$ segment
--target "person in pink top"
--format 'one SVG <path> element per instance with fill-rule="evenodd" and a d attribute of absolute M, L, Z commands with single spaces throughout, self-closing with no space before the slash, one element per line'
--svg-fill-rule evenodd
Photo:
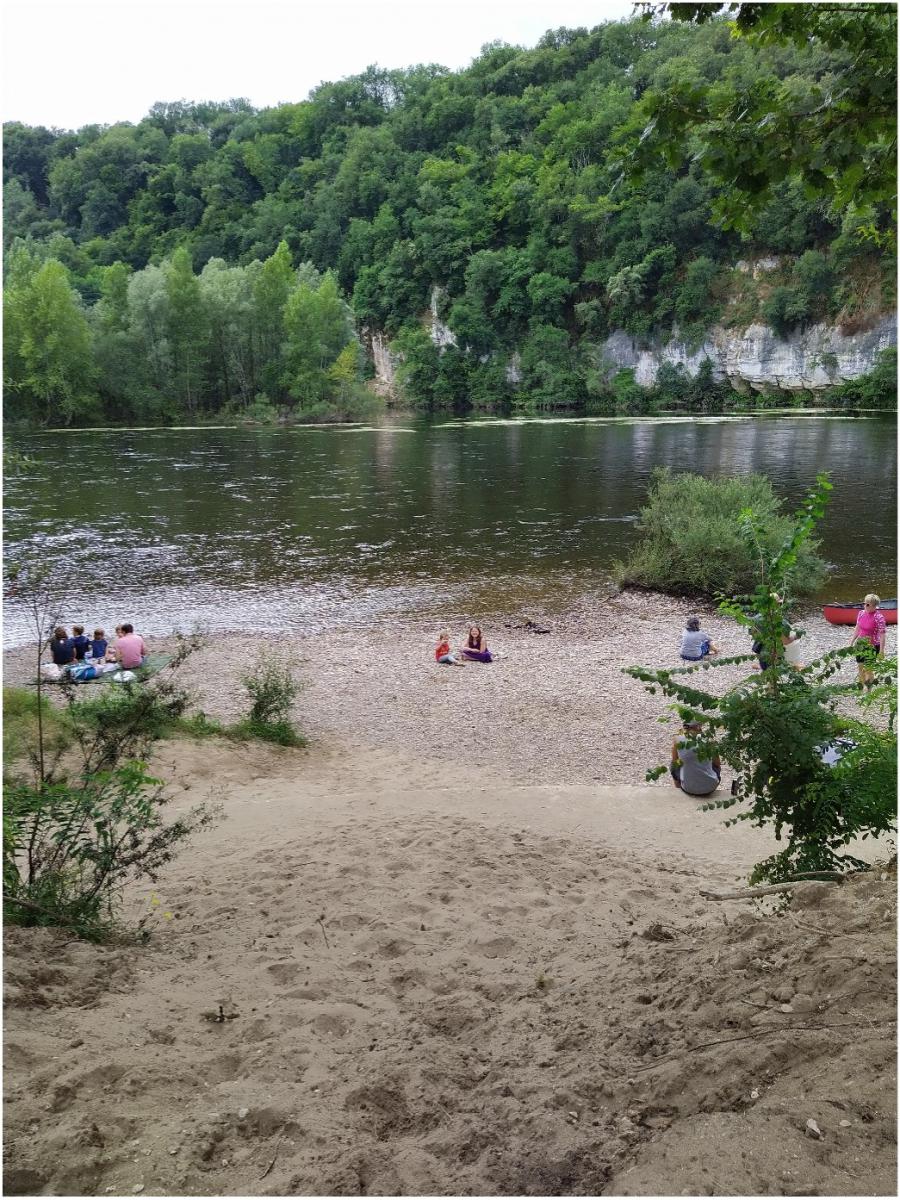
<path fill-rule="evenodd" d="M 878 595 L 870 593 L 865 596 L 863 608 L 857 618 L 855 629 L 849 645 L 853 646 L 857 641 L 867 642 L 874 650 L 876 656 L 884 658 L 886 637 L 886 623 L 883 613 L 879 611 L 880 599 Z M 874 681 L 874 675 L 870 654 L 857 655 L 859 682 L 862 687 L 871 688 Z"/>
<path fill-rule="evenodd" d="M 133 624 L 126 623 L 121 626 L 122 635 L 116 639 L 115 648 L 117 659 L 122 669 L 127 670 L 139 668 L 142 664 L 146 655 L 146 651 L 143 639 L 134 633 Z"/>

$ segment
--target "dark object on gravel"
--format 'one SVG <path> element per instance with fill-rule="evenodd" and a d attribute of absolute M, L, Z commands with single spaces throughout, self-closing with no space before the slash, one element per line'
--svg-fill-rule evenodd
<path fill-rule="evenodd" d="M 514 629 L 522 629 L 527 630 L 536 634 L 547 634 L 551 633 L 551 629 L 536 622 L 530 619 L 526 619 L 524 623 L 516 624 L 507 622 L 503 624 L 505 628 Z"/>

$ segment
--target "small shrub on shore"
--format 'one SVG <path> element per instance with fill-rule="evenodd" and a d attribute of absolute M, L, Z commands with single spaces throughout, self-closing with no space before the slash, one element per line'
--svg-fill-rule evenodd
<path fill-rule="evenodd" d="M 174 731 L 209 732 L 206 717 L 185 718 L 189 697 L 170 673 L 150 683 L 137 682 L 84 699 L 73 683 L 60 689 L 65 708 L 51 706 L 41 690 L 5 689 L 5 778 L 3 844 L 4 918 L 10 924 L 62 926 L 90 940 L 102 940 L 119 931 L 115 909 L 123 886 L 144 876 L 152 879 L 192 833 L 213 821 L 216 812 L 203 803 L 169 823 L 163 817 L 168 798 L 162 784 L 147 773 L 145 757 L 159 738 Z M 177 668 L 201 644 L 198 638 L 182 639 L 169 668 Z M 43 608 L 35 607 L 38 634 L 46 624 Z"/>
<path fill-rule="evenodd" d="M 251 707 L 247 718 L 235 727 L 235 733 L 257 737 L 283 745 L 302 745 L 306 743 L 290 722 L 290 712 L 293 702 L 300 690 L 300 685 L 293 675 L 289 666 L 270 654 L 261 653 L 250 672 L 243 676 L 241 681 L 251 700 Z"/>
<path fill-rule="evenodd" d="M 124 885 L 133 880 L 146 877 L 155 880 L 160 869 L 172 858 L 181 844 L 193 833 L 211 823 L 216 813 L 204 803 L 166 824 L 162 813 L 167 800 L 162 783 L 147 774 L 145 763 L 132 760 L 109 770 L 83 774 L 79 779 L 40 784 L 21 782 L 9 784 L 5 790 L 3 864 L 5 921 L 21 925 L 63 926 L 90 940 L 101 940 L 116 931 L 116 902 Z"/>
<path fill-rule="evenodd" d="M 735 478 L 707 478 L 690 473 L 674 474 L 665 468 L 657 468 L 651 481 L 647 506 L 642 508 L 639 526 L 640 540 L 627 561 L 614 564 L 614 575 L 620 586 L 636 586 L 675 594 L 713 596 L 751 591 L 758 577 L 760 554 L 774 555 L 790 535 L 792 525 L 765 476 L 753 475 Z M 818 542 L 810 540 L 800 547 L 791 577 L 792 594 L 796 596 L 813 592 L 824 578 L 825 564 L 816 552 Z M 740 514 L 751 509 L 758 525 L 760 543 L 758 552 L 741 534 Z"/>

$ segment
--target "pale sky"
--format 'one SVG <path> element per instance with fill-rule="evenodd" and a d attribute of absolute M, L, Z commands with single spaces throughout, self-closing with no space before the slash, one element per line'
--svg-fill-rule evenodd
<path fill-rule="evenodd" d="M 212 0 L 162 0 L 152 5 L 141 0 L 95 3 L 2 0 L 3 120 L 71 129 L 90 123 L 138 122 L 156 101 L 249 99 L 256 108 L 303 100 L 318 83 L 357 74 L 374 62 L 385 69 L 434 62 L 455 70 L 467 66 L 485 43 L 496 40 L 532 47 L 548 28 L 590 26 L 631 16 L 631 0 L 420 0 L 324 0 L 289 3 L 231 3 Z"/>

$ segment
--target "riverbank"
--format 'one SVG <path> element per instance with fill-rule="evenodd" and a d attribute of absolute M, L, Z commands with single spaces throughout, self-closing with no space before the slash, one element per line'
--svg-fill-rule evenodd
<path fill-rule="evenodd" d="M 92 947 L 50 930 L 6 931 L 5 1186 L 8 1194 L 226 1195 L 891 1194 L 895 1177 L 896 880 L 886 867 L 844 885 L 809 884 L 785 916 L 762 915 L 742 901 L 710 903 L 700 889 L 734 887 L 773 846 L 770 833 L 741 824 L 732 829 L 666 782 L 643 786 L 644 769 L 667 756 L 672 731 L 657 722 L 665 706 L 618 670 L 632 662 L 677 665 L 677 636 L 689 606 L 656 596 L 586 597 L 533 633 L 519 615 L 485 625 L 500 662 L 457 669 L 433 664 L 434 627 L 411 620 L 288 640 L 304 688 L 292 714 L 311 742 L 303 751 L 218 739 L 159 742 L 150 769 L 171 788 L 171 816 L 205 798 L 222 804 L 222 821 L 196 838 L 154 881 L 127 889 L 124 914 L 132 925 L 144 918 L 148 944 Z M 201 708 L 224 722 L 242 715 L 240 676 L 259 650 L 285 641 L 247 636 L 214 638 L 183 669 Z M 702 622 L 725 652 L 740 651 L 742 634 L 712 612 Z M 810 623 L 807 646 L 818 651 L 846 642 L 850 632 Z M 5 654 L 6 683 L 30 677 L 31 650 Z M 469 615 L 449 614 L 446 623 L 458 638 Z M 705 674 L 725 687 L 740 668 Z M 865 843 L 865 856 L 886 859 L 890 849 Z"/>
<path fill-rule="evenodd" d="M 675 723 L 658 721 L 668 713 L 664 701 L 621 672 L 630 665 L 683 667 L 678 651 L 686 616 L 695 612 L 724 657 L 749 652 L 749 636 L 711 608 L 653 593 L 588 594 L 562 611 L 496 614 L 491 622 L 477 614 L 448 612 L 438 621 L 391 618 L 308 637 L 293 629 L 278 637 L 248 634 L 214 636 L 182 669 L 181 678 L 202 711 L 227 725 L 244 716 L 248 702 L 240 681 L 260 653 L 275 652 L 292 663 L 303 686 L 291 714 L 297 727 L 313 740 L 334 735 L 362 745 L 402 750 L 434 764 L 435 776 L 451 774 L 461 764 L 517 784 L 643 783 L 646 770 L 668 759 Z M 489 645 L 502 656 L 490 665 L 470 664 L 462 669 L 436 666 L 432 657 L 437 635 L 445 626 L 457 645 L 472 619 L 482 620 Z M 827 625 L 816 608 L 799 615 L 804 661 L 848 643 L 852 629 Z M 4 680 L 9 685 L 33 679 L 33 651 L 22 647 L 4 653 Z M 721 692 L 738 683 L 754 666 L 750 662 L 701 672 L 700 685 Z M 163 650 L 172 644 L 167 639 L 147 638 L 150 650 Z M 854 679 L 855 665 L 848 661 L 838 678 Z M 889 627 L 888 651 L 895 650 L 895 627 Z M 550 631 L 540 634 L 525 626 L 528 620 Z"/>
<path fill-rule="evenodd" d="M 154 882 L 128 889 L 126 916 L 147 919 L 148 945 L 93 947 L 46 929 L 6 931 L 5 1182 L 7 1194 L 158 1195 L 654 1195 L 892 1194 L 895 1177 L 896 880 L 884 870 L 844 885 L 809 884 L 786 916 L 762 916 L 742 901 L 708 902 L 699 890 L 733 885 L 763 853 L 767 835 L 745 825 L 730 829 L 674 789 L 513 785 L 457 755 L 363 742 L 357 731 L 352 740 L 322 735 L 306 752 L 214 741 L 162 743 L 151 766 L 173 791 L 173 813 L 211 795 L 223 805 L 223 821 L 199 837 Z"/>

